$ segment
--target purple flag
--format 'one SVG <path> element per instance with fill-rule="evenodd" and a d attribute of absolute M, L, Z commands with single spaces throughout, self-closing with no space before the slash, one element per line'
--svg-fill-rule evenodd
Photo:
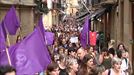
<path fill-rule="evenodd" d="M 46 42 L 46 45 L 52 45 L 54 40 L 54 33 L 50 32 L 48 32 L 44 29 L 42 17 L 39 19 L 38 26 L 40 30 L 43 34 L 42 35 Z"/>
<path fill-rule="evenodd" d="M 14 46 L 11 48 L 9 48 L 9 52 L 12 64 L 17 70 L 17 75 L 25 75 L 23 74 L 30 75 L 34 75 L 36 73 L 44 71 L 47 67 L 47 66 L 50 62 L 51 58 L 50 59 L 49 53 L 41 35 L 43 33 L 40 33 L 39 29 L 36 29 L 36 27 L 33 33 L 32 33 L 19 43 Z M 1 60 L 0 62 L 2 62 Z"/>
<path fill-rule="evenodd" d="M 85 20 L 85 22 L 83 26 L 83 28 L 81 32 L 81 36 L 80 41 L 83 48 L 84 48 L 88 47 L 86 46 L 89 45 L 89 33 L 90 27 L 91 23 L 90 25 L 91 21 L 91 19 L 90 21 L 88 16 Z"/>
<path fill-rule="evenodd" d="M 6 50 L 2 50 L 0 53 L 0 66 L 3 65 L 7 65 L 8 64 L 9 66 L 8 58 L 6 52 Z M 10 60 L 13 61 L 15 61 L 15 58 L 14 60 L 15 56 L 14 53 L 15 55 L 15 49 L 18 45 L 17 43 L 16 45 L 10 46 L 10 48 L 8 50 L 10 56 Z"/>
<path fill-rule="evenodd" d="M 8 62 L 7 53 L 6 55 L 6 50 L 2 50 L 0 53 L 0 66 L 9 64 Z"/>
<path fill-rule="evenodd" d="M 50 32 L 45 32 L 46 39 L 47 43 L 45 44 L 49 45 L 52 45 L 54 41 L 54 33 Z"/>
<path fill-rule="evenodd" d="M 0 24 L 0 53 L 3 49 L 4 51 L 6 47 L 6 32 L 3 24 Z"/>
<path fill-rule="evenodd" d="M 14 7 L 13 5 L 7 13 L 3 21 L 4 24 L 6 28 L 10 35 L 15 35 L 17 30 L 20 25 L 20 23 L 17 17 L 15 8 Z"/>
<path fill-rule="evenodd" d="M 6 53 L 6 31 L 4 27 L 4 24 L 2 22 L 0 25 L 0 65 L 7 65 L 8 63 L 8 61 Z"/>
<path fill-rule="evenodd" d="M 42 16 L 41 16 L 38 22 L 38 27 L 39 27 L 41 32 L 43 33 L 47 30 L 44 29 L 43 23 Z"/>

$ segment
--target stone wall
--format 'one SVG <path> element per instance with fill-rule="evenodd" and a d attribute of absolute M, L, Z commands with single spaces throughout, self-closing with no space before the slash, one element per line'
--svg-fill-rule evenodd
<path fill-rule="evenodd" d="M 20 22 L 21 26 L 20 24 L 21 28 L 21 31 L 19 28 L 16 35 L 11 35 L 13 36 L 9 35 L 9 40 L 11 45 L 12 44 L 16 43 L 16 39 L 19 34 L 22 38 L 24 37 L 33 31 L 34 25 L 38 22 L 33 20 L 36 20 L 33 18 L 37 18 L 33 16 L 35 15 L 34 12 L 34 7 L 32 6 L 19 5 L 15 5 L 17 15 L 20 20 L 21 24 Z M 12 6 L 9 4 L 0 4 L 0 23 L 10 8 Z"/>

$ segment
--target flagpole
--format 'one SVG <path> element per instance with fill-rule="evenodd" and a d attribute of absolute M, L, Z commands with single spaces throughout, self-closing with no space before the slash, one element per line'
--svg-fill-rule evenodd
<path fill-rule="evenodd" d="M 89 39 L 88 35 L 89 31 L 87 33 L 87 46 L 89 45 L 88 41 L 89 43 L 88 39 Z"/>
<path fill-rule="evenodd" d="M 12 66 L 11 61 L 8 48 L 6 48 L 6 52 L 8 60 L 8 62 L 11 67 L 11 64 Z M 7 33 L 7 40 L 8 46 L 10 46 L 9 35 Z"/>
<path fill-rule="evenodd" d="M 12 65 L 11 62 L 8 49 L 6 47 L 6 52 L 8 60 L 9 65 L 11 66 Z"/>
<path fill-rule="evenodd" d="M 88 27 L 87 38 L 87 46 L 89 46 L 89 18 L 88 20 Z M 87 15 L 87 17 L 88 17 L 88 16 Z"/>
<path fill-rule="evenodd" d="M 6 39 L 7 39 L 6 55 L 7 54 L 8 62 L 11 67 L 12 64 L 11 64 L 11 59 L 10 59 L 9 51 L 7 47 L 9 47 L 10 45 L 9 35 L 7 34 L 7 38 Z M 7 32 L 7 30 L 4 24 L 5 31 Z M 5 24 L 5 23 L 4 23 Z"/>

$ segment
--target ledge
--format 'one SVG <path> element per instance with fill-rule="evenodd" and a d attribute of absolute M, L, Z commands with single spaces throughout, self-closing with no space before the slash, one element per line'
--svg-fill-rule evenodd
<path fill-rule="evenodd" d="M 116 1 L 118 0 L 105 0 L 107 1 L 103 1 L 100 3 L 103 7 L 103 5 L 113 5 L 118 2 Z"/>
<path fill-rule="evenodd" d="M 11 5 L 18 5 L 31 6 L 36 6 L 36 4 L 32 2 L 27 2 L 23 1 L 25 2 L 21 1 L 21 2 L 17 0 L 5 1 L 7 0 L 0 0 L 0 4 Z"/>

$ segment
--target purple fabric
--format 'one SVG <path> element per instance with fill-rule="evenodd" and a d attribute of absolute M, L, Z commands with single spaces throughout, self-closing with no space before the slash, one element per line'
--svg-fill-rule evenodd
<path fill-rule="evenodd" d="M 51 59 L 49 53 L 41 35 L 43 33 L 40 33 L 39 29 L 34 28 L 36 29 L 32 32 L 34 33 L 32 33 L 19 43 L 15 45 L 14 46 L 9 48 L 9 52 L 12 63 L 12 64 L 17 70 L 17 75 L 34 75 L 35 73 L 44 71 L 47 67 L 47 66 L 51 61 Z M 5 57 L 6 57 L 6 55 L 2 55 Z M 5 61 L 7 61 L 6 58 Z M 4 62 L 2 61 L 0 61 L 0 62 Z M 2 58 L 1 56 L 0 58 Z"/>
<path fill-rule="evenodd" d="M 8 64 L 9 66 L 8 60 L 7 53 L 6 55 L 6 50 L 2 50 L 4 51 L 1 51 L 0 56 L 0 65 L 7 65 Z M 15 52 L 15 48 L 19 45 L 17 43 L 16 45 L 10 46 L 10 48 L 8 50 L 10 58 L 12 63 L 14 64 L 14 62 L 12 62 L 12 61 L 16 61 L 15 60 L 15 54 L 14 56 Z"/>
<path fill-rule="evenodd" d="M 6 47 L 6 32 L 3 24 L 0 24 L 0 53 L 3 49 L 4 51 Z"/>
<path fill-rule="evenodd" d="M 9 64 L 8 62 L 7 53 L 6 55 L 6 50 L 2 50 L 0 53 L 0 66 Z"/>
<path fill-rule="evenodd" d="M 46 40 L 47 41 L 46 44 L 48 45 L 52 45 L 54 41 L 54 33 L 50 32 L 45 32 Z"/>
<path fill-rule="evenodd" d="M 44 29 L 43 23 L 42 16 L 41 16 L 38 22 L 38 27 L 39 27 L 41 32 L 43 33 L 47 30 Z"/>
<path fill-rule="evenodd" d="M 91 19 L 90 21 L 88 16 L 85 20 L 85 22 L 83 26 L 83 28 L 81 32 L 81 36 L 80 41 L 83 48 L 84 48 L 88 47 L 86 46 L 89 45 L 89 32 L 91 24 L 90 25 L 91 21 Z"/>
<path fill-rule="evenodd" d="M 13 7 L 15 6 L 12 6 L 7 13 L 4 19 L 3 18 L 3 22 L 6 28 L 10 35 L 15 35 L 17 30 L 20 25 L 20 23 L 17 17 L 15 8 Z"/>
<path fill-rule="evenodd" d="M 43 34 L 42 35 L 46 42 L 46 45 L 52 45 L 54 40 L 54 33 L 50 32 L 48 32 L 44 29 L 42 17 L 39 19 L 38 26 L 40 30 Z"/>

